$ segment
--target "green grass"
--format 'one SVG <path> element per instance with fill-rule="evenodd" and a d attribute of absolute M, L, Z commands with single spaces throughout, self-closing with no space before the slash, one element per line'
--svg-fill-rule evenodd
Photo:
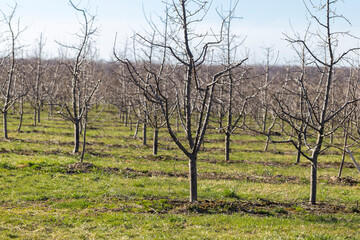
<path fill-rule="evenodd" d="M 14 114 L 9 117 L 10 141 L 0 141 L 0 239 L 360 239 L 360 194 L 359 173 L 349 164 L 344 167 L 343 175 L 354 182 L 336 182 L 331 178 L 337 174 L 341 158 L 338 151 L 332 149 L 320 158 L 318 197 L 319 205 L 314 207 L 308 205 L 310 164 L 303 159 L 300 165 L 295 165 L 295 151 L 289 144 L 270 146 L 268 152 L 263 151 L 266 138 L 238 132 L 233 135 L 231 161 L 225 163 L 223 148 L 224 136 L 211 128 L 204 144 L 205 150 L 199 154 L 198 161 L 199 180 L 198 185 L 200 203 L 188 205 L 188 161 L 172 142 L 163 128 L 160 133 L 159 157 L 152 156 L 151 138 L 147 146 L 142 146 L 141 131 L 136 139 L 132 138 L 135 126 L 131 130 L 116 118 L 116 110 L 109 108 L 94 122 L 89 126 L 87 152 L 84 160 L 97 166 L 85 172 L 68 172 L 68 165 L 79 161 L 79 154 L 72 154 L 73 129 L 69 123 L 55 116 L 48 119 L 47 113 L 43 112 L 41 124 L 33 126 L 31 109 L 26 109 L 22 132 L 16 132 L 18 120 Z M 360 154 L 355 152 L 355 158 L 360 159 Z M 153 136 L 149 127 L 148 137 Z"/>

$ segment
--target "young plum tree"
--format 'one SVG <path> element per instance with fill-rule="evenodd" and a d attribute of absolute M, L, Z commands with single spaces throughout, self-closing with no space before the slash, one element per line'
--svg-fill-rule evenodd
<path fill-rule="evenodd" d="M 0 67 L 5 71 L 4 78 L 0 83 L 1 99 L 3 104 L 0 110 L 3 115 L 3 124 L 4 138 L 8 140 L 8 112 L 10 108 L 16 101 L 20 96 L 16 96 L 14 87 L 16 75 L 16 55 L 20 47 L 18 45 L 18 41 L 21 34 L 25 29 L 21 29 L 19 21 L 14 27 L 14 19 L 17 8 L 17 3 L 11 10 L 11 13 L 8 15 L 0 10 L 0 12 L 3 18 L 3 21 L 6 26 L 7 30 L 3 34 L 4 38 L 3 40 L 6 44 L 6 46 L 9 50 L 6 56 L 1 60 Z"/>
<path fill-rule="evenodd" d="M 76 34 L 79 42 L 78 44 L 70 45 L 59 43 L 61 47 L 74 53 L 74 59 L 65 60 L 63 63 L 69 71 L 71 80 L 71 84 L 65 85 L 67 90 L 66 92 L 69 93 L 69 99 L 65 99 L 61 102 L 53 100 L 59 108 L 58 113 L 63 117 L 73 123 L 74 127 L 74 153 L 78 153 L 80 144 L 81 123 L 84 117 L 87 115 L 91 99 L 97 90 L 98 89 L 101 78 L 97 81 L 93 79 L 93 75 L 89 74 L 87 67 L 91 66 L 90 62 L 92 61 L 91 56 L 93 48 L 92 47 L 92 39 L 97 30 L 94 26 L 95 17 L 90 15 L 87 11 L 78 7 L 71 0 L 69 2 L 72 8 L 82 16 L 83 20 L 81 24 L 82 27 L 80 33 Z"/>
<path fill-rule="evenodd" d="M 325 138 L 334 133 L 349 116 L 344 116 L 335 127 L 331 127 L 331 122 L 335 120 L 343 110 L 359 100 L 359 96 L 347 98 L 345 97 L 335 106 L 331 106 L 332 99 L 333 95 L 331 94 L 336 76 L 334 74 L 335 69 L 350 53 L 354 52 L 357 48 L 351 48 L 341 53 L 337 46 L 341 46 L 341 41 L 345 37 L 351 36 L 347 31 L 336 29 L 335 20 L 342 20 L 349 21 L 342 16 L 336 13 L 335 9 L 339 1 L 337 0 L 322 1 L 317 5 L 310 1 L 313 10 L 306 4 L 307 9 L 316 26 L 316 30 L 308 29 L 306 34 L 309 34 L 309 38 L 302 38 L 297 34 L 293 37 L 286 36 L 289 43 L 293 45 L 298 45 L 304 48 L 317 72 L 312 73 L 312 77 L 294 79 L 294 82 L 301 91 L 296 93 L 287 80 L 282 91 L 275 94 L 273 99 L 275 104 L 274 110 L 279 118 L 284 121 L 292 128 L 303 136 L 303 142 L 306 148 L 299 149 L 297 142 L 291 138 L 285 141 L 278 142 L 291 142 L 303 156 L 311 162 L 310 187 L 310 203 L 316 204 L 317 188 L 318 160 L 319 156 L 324 149 L 325 142 Z M 291 94 L 301 98 L 302 108 L 300 111 L 292 111 L 293 105 L 292 101 L 282 101 L 285 95 Z M 310 141 L 313 135 L 315 141 Z M 301 58 L 301 62 L 305 61 Z"/>
<path fill-rule="evenodd" d="M 127 67 L 130 79 L 143 90 L 147 99 L 159 105 L 162 116 L 166 123 L 167 130 L 173 141 L 189 160 L 190 202 L 196 202 L 198 198 L 197 185 L 197 157 L 202 145 L 208 125 L 213 103 L 214 91 L 215 86 L 223 75 L 233 69 L 241 65 L 243 61 L 230 66 L 216 73 L 211 74 L 210 78 L 205 77 L 199 71 L 206 61 L 209 50 L 212 46 L 219 44 L 223 38 L 221 29 L 220 37 L 207 35 L 195 30 L 195 26 L 201 23 L 209 9 L 208 2 L 199 0 L 181 0 L 177 2 L 166 3 L 167 8 L 165 21 L 163 20 L 165 31 L 157 31 L 162 40 L 155 38 L 153 40 L 139 35 L 143 42 L 155 48 L 159 48 L 166 51 L 166 55 L 170 63 L 176 64 L 175 68 L 178 73 L 167 75 L 159 74 L 164 66 L 163 55 L 160 58 L 161 65 L 157 72 L 152 69 L 147 69 L 150 76 L 146 79 L 142 78 L 139 72 L 130 60 L 117 57 L 115 52 L 115 57 Z M 185 134 L 185 138 L 180 137 L 173 128 L 172 115 L 176 107 Z M 153 29 L 158 30 L 158 25 L 152 24 Z M 163 84 L 165 78 L 167 83 Z"/>

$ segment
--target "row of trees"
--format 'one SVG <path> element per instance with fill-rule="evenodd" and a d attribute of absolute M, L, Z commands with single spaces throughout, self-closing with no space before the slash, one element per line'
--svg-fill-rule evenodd
<path fill-rule="evenodd" d="M 270 143 L 291 143 L 298 153 L 297 162 L 303 157 L 311 162 L 311 181 L 310 202 L 316 204 L 318 156 L 329 147 L 345 148 L 358 142 L 358 127 L 359 121 L 357 112 L 359 68 L 358 62 L 352 60 L 358 49 L 352 48 L 340 53 L 338 47 L 343 37 L 352 36 L 346 31 L 333 30 L 332 25 L 335 20 L 345 18 L 334 11 L 337 1 L 322 1 L 317 5 L 312 2 L 307 8 L 316 28 L 309 26 L 303 34 L 286 35 L 287 40 L 295 50 L 298 61 L 288 67 L 275 65 L 272 48 L 266 48 L 264 56 L 267 61 L 262 65 L 248 65 L 246 56 L 242 57 L 238 54 L 242 39 L 232 34 L 231 27 L 235 18 L 234 12 L 239 2 L 234 2 L 227 11 L 219 12 L 220 25 L 218 31 L 200 32 L 196 27 L 204 18 L 209 10 L 207 1 L 181 0 L 165 4 L 164 16 L 160 18 L 160 23 L 149 22 L 149 33 L 136 33 L 124 51 L 119 51 L 114 45 L 114 61 L 107 63 L 95 61 L 93 39 L 96 29 L 93 16 L 70 1 L 70 5 L 82 19 L 77 43 L 70 44 L 58 43 L 67 53 L 67 57 L 50 60 L 43 60 L 43 37 L 39 36 L 35 58 L 20 58 L 18 37 L 23 30 L 12 28 L 16 5 L 10 15 L 3 14 L 4 22 L 7 27 L 9 53 L 1 59 L 1 92 L 4 133 L 4 138 L 8 140 L 7 121 L 8 111 L 16 105 L 20 116 L 19 131 L 21 127 L 23 101 L 29 101 L 34 110 L 34 126 L 40 121 L 40 111 L 47 105 L 51 115 L 54 111 L 74 125 L 74 153 L 79 152 L 81 131 L 83 135 L 81 162 L 84 156 L 88 118 L 88 112 L 93 104 L 101 102 L 115 105 L 119 111 L 119 116 L 127 126 L 136 121 L 135 137 L 141 122 L 143 126 L 143 143 L 147 145 L 147 125 L 154 130 L 153 153 L 158 154 L 158 132 L 161 127 L 165 127 L 173 141 L 189 160 L 190 202 L 197 202 L 197 157 L 209 127 L 214 127 L 225 136 L 225 161 L 229 161 L 231 136 L 236 131 L 244 130 L 267 136 L 265 151 Z M 334 143 L 333 136 L 342 131 L 344 142 L 342 147 Z"/>

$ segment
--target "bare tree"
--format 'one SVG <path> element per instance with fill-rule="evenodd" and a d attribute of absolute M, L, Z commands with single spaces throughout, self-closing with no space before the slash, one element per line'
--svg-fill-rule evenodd
<path fill-rule="evenodd" d="M 343 133 L 343 138 L 342 155 L 340 167 L 338 175 L 339 179 L 341 177 L 343 168 L 344 167 L 345 157 L 346 153 L 348 153 L 348 148 L 353 145 L 359 145 L 359 132 L 357 116 L 356 112 L 358 111 L 358 106 L 355 106 L 355 108 L 351 108 L 347 107 L 341 112 L 338 118 L 342 119 L 346 117 L 348 118 L 343 122 L 341 129 Z M 351 99 L 351 97 L 355 97 L 358 90 L 359 69 L 358 66 L 354 67 L 350 67 L 349 74 L 345 79 L 348 79 L 348 85 L 346 90 L 345 95 L 347 99 Z M 344 92 L 338 92 L 336 95 L 339 96 L 343 96 Z M 353 111 L 354 112 L 349 113 L 349 111 Z M 344 88 L 340 88 L 340 91 L 343 89 Z M 340 83 L 343 85 L 343 82 Z M 350 115 L 350 116 L 348 117 L 346 116 Z"/>
<path fill-rule="evenodd" d="M 6 42 L 8 48 L 10 49 L 6 56 L 2 59 L 1 66 L 7 73 L 5 77 L 1 83 L 0 89 L 1 93 L 1 98 L 3 102 L 3 105 L 1 109 L 1 113 L 3 114 L 3 122 L 4 138 L 8 140 L 8 122 L 7 117 L 10 107 L 14 104 L 18 97 L 14 93 L 14 82 L 16 67 L 16 54 L 20 47 L 18 44 L 18 40 L 20 35 L 25 29 L 20 27 L 20 22 L 14 23 L 15 14 L 17 9 L 17 3 L 12 7 L 10 15 L 8 15 L 0 10 L 4 22 L 8 30 L 4 34 L 4 38 L 3 42 Z"/>
<path fill-rule="evenodd" d="M 311 61 L 318 73 L 313 73 L 311 81 L 306 81 L 302 78 L 294 80 L 294 84 L 298 86 L 301 90 L 300 94 L 295 92 L 289 81 L 287 81 L 283 88 L 284 90 L 274 95 L 274 101 L 276 106 L 274 110 L 279 118 L 284 121 L 298 133 L 302 135 L 303 142 L 306 149 L 300 149 L 295 140 L 291 138 L 287 140 L 273 142 L 291 142 L 300 152 L 302 156 L 311 161 L 311 176 L 310 203 L 316 204 L 317 186 L 318 156 L 330 146 L 324 147 L 325 143 L 325 138 L 336 131 L 349 116 L 344 116 L 335 127 L 330 127 L 332 121 L 347 107 L 359 100 L 359 97 L 354 97 L 343 99 L 336 108 L 331 108 L 331 92 L 335 79 L 334 73 L 335 67 L 341 63 L 348 55 L 357 48 L 351 48 L 338 55 L 335 47 L 341 44 L 342 37 L 349 36 L 348 32 L 333 30 L 333 21 L 338 20 L 349 21 L 334 11 L 338 0 L 328 0 L 317 4 L 309 1 L 313 10 L 306 4 L 309 14 L 318 27 L 315 31 L 308 30 L 309 39 L 305 40 L 298 35 L 294 37 L 287 36 L 287 41 L 294 45 L 298 44 L 306 49 L 307 54 L 311 57 Z M 302 97 L 303 110 L 295 112 L 291 111 L 291 103 L 282 101 L 283 96 L 293 94 Z M 315 139 L 310 141 L 313 135 Z M 300 124 L 304 124 L 302 128 Z"/>
<path fill-rule="evenodd" d="M 43 49 L 45 44 L 44 41 L 43 36 L 41 33 L 37 41 L 36 64 L 34 67 L 34 81 L 35 81 L 32 85 L 32 94 L 31 103 L 34 110 L 34 126 L 41 121 L 41 111 L 43 104 L 45 95 L 42 90 L 43 90 L 43 77 L 44 69 L 43 71 L 44 66 L 43 59 Z"/>
<path fill-rule="evenodd" d="M 68 45 L 60 43 L 60 46 L 74 53 L 74 60 L 65 60 L 63 63 L 69 71 L 71 79 L 71 86 L 67 87 L 66 88 L 70 98 L 61 102 L 53 100 L 60 108 L 58 112 L 61 116 L 73 123 L 74 127 L 74 148 L 73 152 L 75 153 L 79 152 L 81 127 L 81 122 L 83 118 L 87 113 L 88 107 L 92 97 L 98 88 L 101 78 L 97 82 L 92 79 L 91 83 L 87 77 L 86 65 L 91 61 L 92 39 L 97 30 L 94 26 L 95 16 L 91 16 L 87 11 L 78 7 L 71 1 L 69 1 L 70 5 L 82 16 L 83 22 L 81 22 L 82 29 L 81 27 L 80 33 L 76 34 L 79 41 L 78 45 Z"/>
<path fill-rule="evenodd" d="M 271 120 L 269 116 L 270 115 L 269 110 L 269 103 L 268 105 L 269 99 L 269 84 L 276 79 L 277 75 L 273 76 L 271 76 L 271 72 L 272 68 L 276 63 L 277 62 L 278 54 L 276 56 L 275 60 L 273 59 L 274 57 L 273 48 L 269 47 L 266 47 L 265 50 L 266 60 L 264 72 L 264 87 L 262 93 L 262 105 L 261 109 L 263 110 L 262 118 L 261 116 L 262 130 L 265 132 L 270 133 L 272 129 L 272 125 L 271 123 L 269 127 L 268 124 L 270 120 Z M 267 140 L 265 144 L 264 151 L 268 151 L 269 144 L 270 142 L 268 137 Z M 270 62 L 273 60 L 273 63 Z"/>
<path fill-rule="evenodd" d="M 221 79 L 219 83 L 219 93 L 216 99 L 218 103 L 219 109 L 218 113 L 219 117 L 219 130 L 225 134 L 225 161 L 230 161 L 230 148 L 231 136 L 238 127 L 240 120 L 244 117 L 245 109 L 249 99 L 255 97 L 256 91 L 252 94 L 250 93 L 252 89 L 245 85 L 245 81 L 248 81 L 248 68 L 240 69 L 237 71 L 229 70 Z M 220 47 L 221 55 L 223 55 L 223 65 L 227 68 L 231 67 L 237 59 L 238 49 L 246 38 L 241 39 L 237 36 L 232 34 L 231 28 L 233 20 L 237 18 L 235 15 L 234 11 L 239 2 L 235 0 L 234 4 L 231 0 L 229 10 L 225 13 L 218 13 L 224 21 L 224 40 Z M 223 118 L 227 119 L 225 125 L 223 123 Z M 244 62 L 248 59 L 246 58 L 241 61 Z M 245 88 L 247 92 L 245 95 Z"/>
<path fill-rule="evenodd" d="M 24 112 L 24 105 L 25 97 L 27 96 L 28 92 L 28 84 L 26 84 L 26 80 L 31 71 L 32 70 L 28 69 L 28 64 L 26 63 L 26 59 L 21 59 L 22 63 L 21 61 L 18 65 L 16 69 L 16 74 L 14 84 L 15 93 L 18 97 L 19 107 L 18 112 L 20 117 L 17 131 L 20 132 L 22 127 Z"/>
<path fill-rule="evenodd" d="M 208 10 L 208 3 L 204 1 L 182 0 L 177 3 L 174 2 L 167 4 L 166 18 L 164 21 L 165 31 L 157 31 L 163 40 L 154 40 L 148 39 L 139 35 L 144 42 L 156 48 L 165 49 L 167 54 L 178 63 L 176 69 L 181 77 L 177 79 L 169 78 L 170 75 L 165 76 L 160 73 L 165 65 L 164 61 L 157 72 L 152 69 L 147 69 L 150 74 L 150 79 L 141 78 L 138 69 L 136 69 L 130 60 L 118 58 L 114 50 L 116 58 L 127 67 L 131 80 L 143 90 L 147 99 L 159 105 L 162 115 L 165 120 L 168 132 L 175 143 L 187 157 L 189 161 L 190 195 L 190 202 L 197 202 L 197 156 L 204 138 L 208 125 L 213 102 L 214 89 L 219 80 L 224 74 L 241 65 L 242 61 L 216 73 L 213 73 L 210 79 L 203 78 L 199 72 L 206 59 L 210 47 L 220 43 L 222 39 L 222 34 L 218 40 L 214 35 L 212 41 L 205 41 L 211 37 L 209 34 L 197 34 L 193 28 L 195 24 L 201 23 Z M 175 107 L 177 109 L 185 135 L 185 139 L 180 138 L 173 129 L 171 118 Z M 159 30 L 156 25 L 152 25 L 153 29 Z M 164 86 L 164 79 L 167 79 L 168 84 Z M 164 89 L 172 89 L 171 93 Z"/>

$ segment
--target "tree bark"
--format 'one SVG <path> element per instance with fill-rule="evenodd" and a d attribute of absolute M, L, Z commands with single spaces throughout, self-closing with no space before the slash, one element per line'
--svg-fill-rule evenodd
<path fill-rule="evenodd" d="M 24 113 L 23 108 L 23 99 L 21 99 L 20 102 L 20 118 L 18 127 L 17 131 L 20 132 L 21 130 L 22 125 L 23 121 L 23 117 Z"/>
<path fill-rule="evenodd" d="M 137 136 L 139 128 L 139 120 L 137 120 L 134 134 L 133 138 L 137 138 Z"/>
<path fill-rule="evenodd" d="M 84 120 L 85 120 L 84 122 L 84 126 L 83 139 L 82 150 L 81 155 L 80 162 L 83 162 L 84 158 L 85 151 L 86 147 L 86 138 L 87 122 L 87 109 L 85 109 L 86 113 L 85 111 Z"/>
<path fill-rule="evenodd" d="M 301 155 L 302 139 L 302 137 L 300 133 L 298 135 L 298 139 L 297 150 L 298 148 L 297 153 L 296 164 L 299 164 L 300 163 Z"/>
<path fill-rule="evenodd" d="M 190 184 L 190 202 L 193 203 L 197 201 L 197 157 L 195 156 L 191 156 L 189 159 L 189 166 Z"/>
<path fill-rule="evenodd" d="M 230 160 L 230 144 L 231 134 L 230 132 L 226 132 L 225 137 L 225 160 L 228 161 Z"/>
<path fill-rule="evenodd" d="M 268 147 L 270 143 L 270 139 L 268 137 L 267 139 L 264 147 L 264 151 L 267 152 L 268 151 Z"/>
<path fill-rule="evenodd" d="M 178 115 L 177 114 L 176 121 L 176 130 L 178 133 L 179 129 L 179 120 L 180 116 Z"/>
<path fill-rule="evenodd" d="M 125 127 L 129 126 L 128 125 L 128 122 L 129 118 L 128 111 L 126 111 L 125 114 Z"/>
<path fill-rule="evenodd" d="M 37 124 L 37 110 L 35 106 L 34 108 L 34 126 L 38 125 Z"/>
<path fill-rule="evenodd" d="M 348 135 L 349 134 L 345 133 L 344 140 L 343 151 L 342 155 L 342 159 L 340 167 L 338 176 L 339 178 L 341 177 L 344 164 L 346 151 L 346 147 L 347 143 Z"/>
<path fill-rule="evenodd" d="M 40 106 L 37 112 L 38 116 L 37 114 L 37 120 L 39 124 L 41 121 L 41 116 L 40 118 L 41 112 L 41 108 Z"/>
<path fill-rule="evenodd" d="M 310 191 L 310 203 L 312 204 L 316 204 L 317 186 L 317 157 L 318 156 L 314 157 L 311 165 L 311 169 L 310 186 L 311 184 Z"/>
<path fill-rule="evenodd" d="M 147 145 L 147 124 L 145 121 L 143 124 L 143 144 L 144 146 Z"/>
<path fill-rule="evenodd" d="M 153 155 L 157 155 L 158 151 L 158 135 L 159 131 L 158 128 L 154 128 L 154 132 L 153 143 Z"/>
<path fill-rule="evenodd" d="M 76 119 L 74 125 L 74 148 L 73 153 L 77 153 L 79 152 L 80 138 L 80 121 Z"/>
<path fill-rule="evenodd" d="M 310 178 L 310 203 L 314 205 L 316 204 L 317 188 L 317 175 L 318 161 L 318 157 L 320 153 L 323 142 L 323 129 L 321 129 L 318 134 L 317 140 L 316 142 L 316 146 L 312 154 L 311 160 L 312 159 Z"/>
<path fill-rule="evenodd" d="M 3 114 L 3 122 L 4 138 L 7 139 L 8 139 L 8 135 L 7 120 L 7 111 L 4 111 Z"/>

